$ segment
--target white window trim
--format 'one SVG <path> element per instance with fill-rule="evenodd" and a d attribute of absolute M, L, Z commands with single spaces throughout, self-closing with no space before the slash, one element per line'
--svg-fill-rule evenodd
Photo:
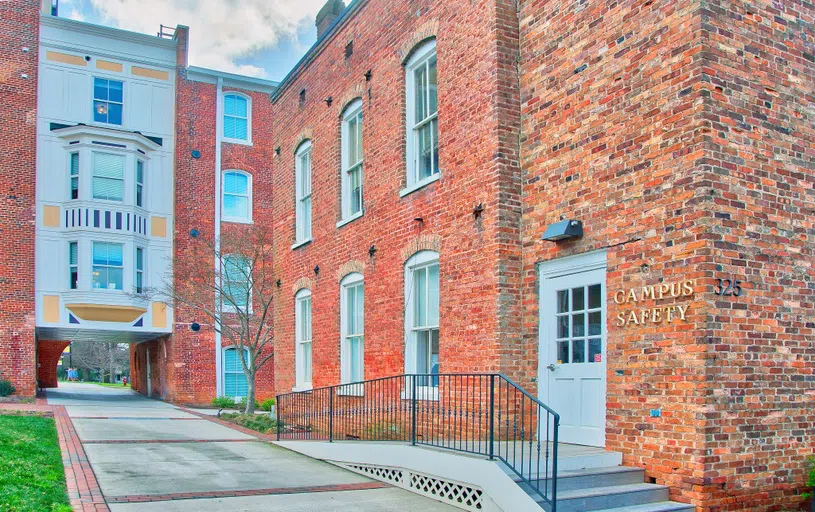
<path fill-rule="evenodd" d="M 107 76 L 103 76 L 91 75 L 91 118 L 91 123 L 96 126 L 112 127 L 121 128 L 126 125 L 125 111 L 126 99 L 126 84 L 124 80 L 119 79 Z M 122 83 L 122 102 L 118 102 L 106 100 L 96 99 L 94 91 L 96 78 L 110 81 L 114 81 Z M 95 111 L 94 102 L 97 101 L 104 101 L 108 103 L 121 104 L 122 106 L 122 123 L 120 124 L 97 121 L 95 119 Z"/>
<path fill-rule="evenodd" d="M 311 241 L 312 240 L 313 208 L 313 198 L 310 204 L 310 220 L 308 228 L 308 234 L 306 237 L 303 216 L 301 209 L 301 203 L 307 198 L 303 193 L 301 183 L 301 176 L 304 171 L 301 162 L 302 156 L 308 153 L 310 154 L 309 165 L 310 190 L 308 196 L 310 199 L 313 195 L 313 159 L 312 144 L 310 140 L 306 140 L 297 149 L 295 156 L 295 244 L 291 247 L 293 249 Z M 301 238 L 301 227 L 303 234 Z"/>
<path fill-rule="evenodd" d="M 224 106 L 224 99 L 228 96 L 235 96 L 243 98 L 247 101 L 247 139 L 245 140 L 222 136 L 222 141 L 228 143 L 252 146 L 252 98 L 245 94 L 233 90 L 223 91 L 220 99 L 221 103 L 221 111 L 224 112 L 219 122 L 221 123 L 221 133 L 223 136 L 224 130 L 224 117 L 226 116 Z"/>
<path fill-rule="evenodd" d="M 361 159 L 354 166 L 359 165 L 361 189 L 360 208 L 359 212 L 351 213 L 351 186 L 349 174 L 349 170 L 351 166 L 349 160 L 350 157 L 348 145 L 349 137 L 349 121 L 358 117 L 362 112 L 363 105 L 362 100 L 358 98 L 350 103 L 345 109 L 343 116 L 341 127 L 341 198 L 342 220 L 337 227 L 346 224 L 351 221 L 362 216 L 364 212 L 364 151 Z M 359 135 L 361 139 L 363 134 L 362 123 L 362 118 L 358 118 L 360 129 Z"/>
<path fill-rule="evenodd" d="M 228 350 L 238 350 L 240 347 L 237 345 L 231 345 L 222 348 L 222 361 L 224 361 L 221 374 L 222 382 L 221 381 L 222 386 L 221 389 L 225 390 L 226 380 L 226 375 L 227 373 L 225 365 L 226 358 L 226 354 Z M 247 365 L 251 363 L 251 355 L 247 347 L 243 347 L 246 357 Z M 234 396 L 223 394 L 226 396 L 238 400 L 244 398 L 244 396 Z M 240 366 L 238 372 L 229 372 L 232 373 L 239 373 L 245 376 Z"/>
<path fill-rule="evenodd" d="M 222 277 L 222 287 L 226 288 L 226 270 L 227 260 L 231 258 L 246 258 L 239 254 L 228 254 L 223 256 L 223 263 L 221 267 Z M 221 311 L 227 313 L 238 313 L 238 307 L 221 299 Z M 248 301 L 248 310 L 247 314 L 252 314 L 253 310 L 253 294 L 250 294 Z M 249 269 L 247 264 L 246 274 L 250 274 Z M 247 279 L 251 280 L 251 276 L 247 276 Z M 251 283 L 247 284 L 251 287 Z"/>
<path fill-rule="evenodd" d="M 406 163 L 406 187 L 399 192 L 401 197 L 420 189 L 438 180 L 442 170 L 420 181 L 415 181 L 416 165 L 414 157 L 416 140 L 413 121 L 415 110 L 415 93 L 414 70 L 425 62 L 436 53 L 436 39 L 431 39 L 422 44 L 415 50 L 405 65 L 405 80 L 406 115 L 405 119 Z"/>
<path fill-rule="evenodd" d="M 423 250 L 410 257 L 405 264 L 405 289 L 404 293 L 405 301 L 405 322 L 404 326 L 405 338 L 405 374 L 416 374 L 416 341 L 413 335 L 414 298 L 412 297 L 413 283 L 413 272 L 418 269 L 439 263 L 439 255 L 436 251 Z M 438 400 L 438 387 L 426 386 L 417 386 L 417 399 L 426 400 Z M 411 394 L 412 384 L 407 383 L 408 389 L 403 391 L 402 398 L 409 398 Z"/>
<path fill-rule="evenodd" d="M 221 212 L 223 212 L 224 196 L 228 194 L 225 191 L 225 178 L 227 174 L 231 173 L 243 175 L 247 178 L 247 190 L 248 206 L 247 217 L 237 217 L 222 215 L 221 220 L 225 222 L 248 224 L 253 224 L 253 183 L 252 174 L 242 170 L 236 169 L 227 169 L 222 172 L 221 195 Z M 229 194 L 233 196 L 237 194 Z"/>
<path fill-rule="evenodd" d="M 360 396 L 364 395 L 364 386 L 360 384 L 351 384 L 350 378 L 351 368 L 350 352 L 346 339 L 348 332 L 348 324 L 347 315 L 349 306 L 347 296 L 347 292 L 348 288 L 362 284 L 363 286 L 363 307 L 362 314 L 363 318 L 362 347 L 362 380 L 364 380 L 365 369 L 364 368 L 365 339 L 364 328 L 364 276 L 360 273 L 351 273 L 344 277 L 340 282 L 340 326 L 341 368 L 341 384 L 350 384 L 339 389 L 337 394 Z"/>
<path fill-rule="evenodd" d="M 300 304 L 306 299 L 311 300 L 312 294 L 310 290 L 306 289 L 300 289 L 295 296 L 295 386 L 291 389 L 294 391 L 303 391 L 312 389 L 312 381 L 306 382 L 303 379 L 304 368 L 303 365 L 304 362 L 301 357 L 302 330 L 302 324 L 303 320 Z M 312 331 L 311 348 L 312 360 L 311 373 L 313 382 L 313 357 L 314 353 L 313 346 L 313 330 Z M 313 329 L 313 301 L 312 304 L 310 321 Z"/>

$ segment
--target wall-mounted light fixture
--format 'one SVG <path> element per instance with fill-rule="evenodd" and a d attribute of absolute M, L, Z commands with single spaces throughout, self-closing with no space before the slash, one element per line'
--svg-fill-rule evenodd
<path fill-rule="evenodd" d="M 279 146 L 277 146 L 274 151 L 277 156 L 279 156 L 281 152 L 281 147 Z"/>
<path fill-rule="evenodd" d="M 314 267 L 314 271 L 315 275 L 319 275 L 320 269 L 319 265 L 318 265 Z"/>
<path fill-rule="evenodd" d="M 279 278 L 278 280 L 277 278 L 276 283 L 277 288 L 280 288 L 282 284 L 282 282 Z"/>
<path fill-rule="evenodd" d="M 372 259 L 377 251 L 377 247 L 376 249 L 375 245 L 371 245 L 368 251 L 369 257 Z"/>
<path fill-rule="evenodd" d="M 196 229 L 191 229 L 189 233 L 192 238 L 197 238 L 199 235 L 199 231 Z"/>
<path fill-rule="evenodd" d="M 191 152 L 191 156 L 196 159 L 200 158 L 201 154 L 200 151 L 196 150 L 192 150 Z"/>
<path fill-rule="evenodd" d="M 194 323 L 191 323 L 190 328 L 193 332 L 199 332 L 201 327 L 200 324 L 196 322 L 192 322 Z"/>
<path fill-rule="evenodd" d="M 329 108 L 332 104 L 333 102 L 333 97 L 331 96 L 329 96 L 329 97 L 324 100 Z"/>
<path fill-rule="evenodd" d="M 368 70 L 364 75 L 366 81 L 370 81 L 372 77 L 372 70 Z"/>
<path fill-rule="evenodd" d="M 583 235 L 583 226 L 582 221 L 566 219 L 548 226 L 542 237 L 542 240 L 558 242 L 559 241 L 581 238 Z"/>
<path fill-rule="evenodd" d="M 476 219 L 480 217 L 484 210 L 484 207 L 482 203 L 480 203 L 474 207 L 473 211 L 473 215 Z"/>

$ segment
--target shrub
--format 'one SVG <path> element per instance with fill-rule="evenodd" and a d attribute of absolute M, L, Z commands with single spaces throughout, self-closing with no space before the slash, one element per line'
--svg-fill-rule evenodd
<path fill-rule="evenodd" d="M 813 456 L 808 459 L 808 478 L 805 484 L 806 487 L 811 489 L 815 488 L 815 456 Z M 802 496 L 806 499 L 812 497 L 813 497 L 813 492 L 804 492 Z"/>
<path fill-rule="evenodd" d="M 217 397 L 212 400 L 212 405 L 219 408 L 233 408 L 237 405 L 232 397 L 220 396 L 222 397 Z"/>
<path fill-rule="evenodd" d="M 237 405 L 239 405 L 241 409 L 245 409 L 247 405 L 247 397 L 242 397 L 240 401 Z M 255 400 L 255 407 L 256 409 L 260 407 L 259 401 Z"/>
<path fill-rule="evenodd" d="M 221 418 L 231 422 L 261 433 L 276 432 L 277 423 L 267 415 L 248 415 L 236 413 L 221 414 Z"/>
<path fill-rule="evenodd" d="M 0 397 L 4 397 L 13 394 L 17 389 L 12 385 L 10 381 L 4 380 L 0 380 Z"/>
<path fill-rule="evenodd" d="M 261 402 L 260 409 L 264 411 L 271 411 L 276 402 L 274 398 L 270 398 Z"/>

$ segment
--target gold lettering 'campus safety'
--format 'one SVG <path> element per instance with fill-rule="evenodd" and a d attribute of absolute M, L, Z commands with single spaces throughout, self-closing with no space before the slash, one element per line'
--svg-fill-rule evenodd
<path fill-rule="evenodd" d="M 679 299 L 693 297 L 695 280 L 685 280 L 676 282 L 659 284 L 618 290 L 614 293 L 614 302 L 619 305 L 629 304 L 633 305 L 647 301 L 659 301 L 669 299 Z M 676 321 L 685 321 L 689 307 L 688 303 L 663 306 L 659 305 L 650 307 L 617 312 L 616 323 L 619 328 L 628 325 L 657 324 L 662 322 L 669 323 Z"/>

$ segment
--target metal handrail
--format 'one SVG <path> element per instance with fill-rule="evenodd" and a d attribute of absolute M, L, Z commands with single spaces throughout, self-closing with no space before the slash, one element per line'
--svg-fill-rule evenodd
<path fill-rule="evenodd" d="M 552 512 L 556 512 L 559 415 L 506 376 L 496 373 L 466 373 L 462 374 L 404 374 L 277 395 L 277 439 L 340 441 L 345 440 L 409 442 L 414 445 L 421 445 L 482 455 L 503 462 L 520 480 L 523 485 L 539 496 Z"/>

